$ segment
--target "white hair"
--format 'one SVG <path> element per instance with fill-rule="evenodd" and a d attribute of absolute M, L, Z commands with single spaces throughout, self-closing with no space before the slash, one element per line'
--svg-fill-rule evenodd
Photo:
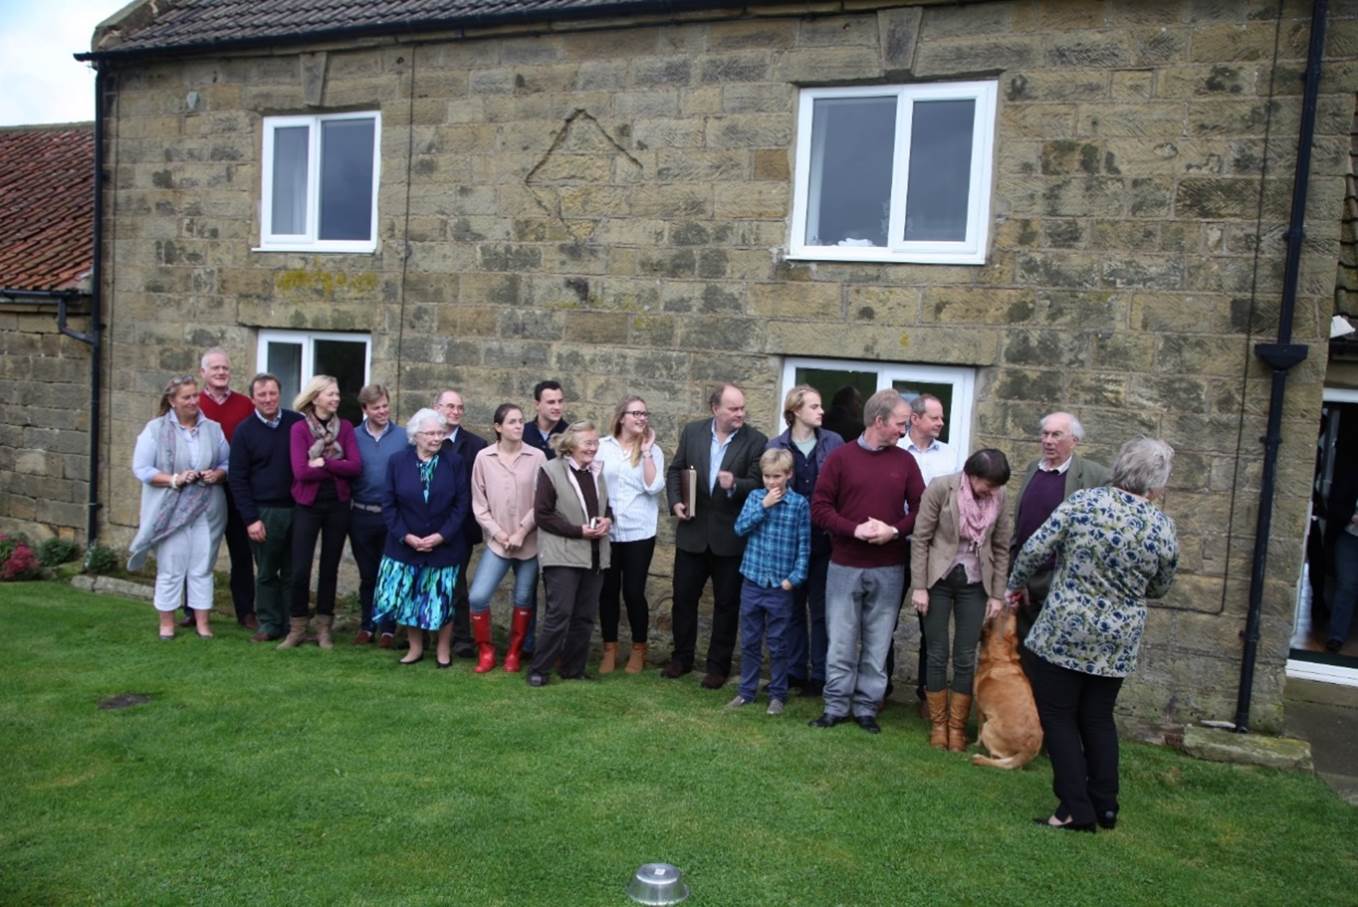
<path fill-rule="evenodd" d="M 226 358 L 229 366 L 230 358 L 226 350 L 221 347 L 212 347 L 204 352 L 200 360 L 200 368 L 206 371 L 208 364 L 208 359 L 215 355 L 220 355 Z"/>
<path fill-rule="evenodd" d="M 406 425 L 407 440 L 411 444 L 415 443 L 416 434 L 424 429 L 429 422 L 433 422 L 439 430 L 446 431 L 448 427 L 448 423 L 445 417 L 435 409 L 426 407 L 418 410 L 411 416 Z"/>
<path fill-rule="evenodd" d="M 1167 443 L 1159 439 L 1140 437 L 1127 442 L 1122 447 L 1112 467 L 1111 485 L 1142 496 L 1149 491 L 1165 488 L 1171 473 L 1174 454 L 1173 448 Z"/>
<path fill-rule="evenodd" d="M 1045 431 L 1047 421 L 1052 418 L 1060 416 L 1068 420 L 1069 429 L 1072 436 L 1078 441 L 1082 441 L 1084 436 L 1084 427 L 1078 418 L 1069 412 L 1057 411 L 1048 414 L 1041 419 L 1039 425 L 1041 430 Z"/>

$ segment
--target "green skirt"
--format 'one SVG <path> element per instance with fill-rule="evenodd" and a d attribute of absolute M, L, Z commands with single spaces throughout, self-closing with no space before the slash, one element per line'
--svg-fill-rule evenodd
<path fill-rule="evenodd" d="M 434 631 L 438 630 L 452 617 L 459 566 L 433 567 L 408 564 L 384 556 L 381 562 L 374 595 L 374 624 L 390 619 L 401 625 Z"/>

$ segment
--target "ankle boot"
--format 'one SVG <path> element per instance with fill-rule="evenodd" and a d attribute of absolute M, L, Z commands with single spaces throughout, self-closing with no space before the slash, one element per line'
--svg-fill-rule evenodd
<path fill-rule="evenodd" d="M 952 691 L 948 708 L 948 750 L 954 752 L 964 752 L 967 746 L 966 727 L 970 711 L 972 696 Z"/>
<path fill-rule="evenodd" d="M 276 648 L 280 650 L 290 649 L 300 645 L 305 641 L 308 621 L 308 617 L 291 617 L 289 632 L 281 643 Z"/>
<path fill-rule="evenodd" d="M 931 727 L 930 740 L 930 746 L 939 749 L 946 749 L 948 745 L 948 691 L 945 689 L 937 692 L 929 691 L 925 693 L 929 719 Z"/>
<path fill-rule="evenodd" d="M 525 608 L 513 608 L 509 648 L 504 663 L 504 671 L 512 673 L 520 672 L 521 653 L 532 615 L 532 610 Z"/>
<path fill-rule="evenodd" d="M 491 637 L 491 618 L 489 610 L 471 614 L 470 621 L 474 639 L 477 645 L 479 655 L 478 662 L 474 670 L 478 673 L 485 673 L 491 671 L 495 666 L 495 652 Z"/>
<path fill-rule="evenodd" d="M 633 643 L 631 652 L 624 670 L 629 674 L 637 674 L 642 672 L 645 666 L 648 647 L 646 643 Z"/>
<path fill-rule="evenodd" d="M 316 619 L 317 631 L 317 641 L 320 648 L 326 650 L 333 649 L 333 643 L 331 632 L 333 624 L 333 615 L 317 615 Z"/>
<path fill-rule="evenodd" d="M 600 675 L 612 673 L 616 666 L 617 642 L 605 642 L 603 645 L 603 653 L 598 671 Z"/>

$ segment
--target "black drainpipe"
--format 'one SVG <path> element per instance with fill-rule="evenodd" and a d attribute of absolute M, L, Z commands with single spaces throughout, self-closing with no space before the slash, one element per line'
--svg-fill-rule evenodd
<path fill-rule="evenodd" d="M 1301 120 L 1287 245 L 1283 293 L 1278 324 L 1277 342 L 1255 344 L 1254 353 L 1272 370 L 1270 400 L 1258 515 L 1252 558 L 1251 582 L 1235 723 L 1235 730 L 1240 733 L 1248 732 L 1253 679 L 1259 641 L 1263 590 L 1276 479 L 1278 450 L 1281 442 L 1281 417 L 1289 370 L 1307 358 L 1308 346 L 1291 343 L 1292 328 L 1304 231 L 1304 217 L 1309 185 L 1309 171 L 1324 43 L 1327 0 L 1314 0 L 1313 5 Z"/>

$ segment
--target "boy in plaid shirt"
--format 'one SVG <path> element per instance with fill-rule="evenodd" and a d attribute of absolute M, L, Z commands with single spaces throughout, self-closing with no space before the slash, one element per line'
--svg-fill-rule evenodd
<path fill-rule="evenodd" d="M 810 554 L 810 508 L 808 499 L 788 487 L 794 465 L 791 453 L 784 449 L 765 450 L 759 461 L 765 490 L 755 489 L 748 496 L 733 528 L 737 535 L 748 538 L 740 570 L 742 577 L 740 614 L 741 670 L 739 693 L 726 707 L 734 710 L 755 701 L 762 659 L 762 645 L 766 632 L 771 664 L 768 715 L 781 715 L 788 693 L 787 664 L 784 633 L 791 615 L 794 589 L 806 581 Z"/>

